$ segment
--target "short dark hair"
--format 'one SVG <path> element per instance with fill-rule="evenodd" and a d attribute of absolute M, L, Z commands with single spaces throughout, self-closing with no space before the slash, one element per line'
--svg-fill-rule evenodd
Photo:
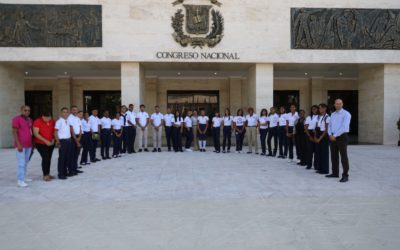
<path fill-rule="evenodd" d="M 51 115 L 51 111 L 46 109 L 44 110 L 42 110 L 41 115 L 45 117 L 50 117 Z"/>
<path fill-rule="evenodd" d="M 61 110 L 61 112 L 65 110 L 69 111 L 67 110 L 70 110 L 66 107 L 62 107 L 64 108 L 61 108 L 60 112 Z"/>
<path fill-rule="evenodd" d="M 142 104 L 141 103 L 140 108 L 145 107 L 145 106 L 146 105 Z"/>

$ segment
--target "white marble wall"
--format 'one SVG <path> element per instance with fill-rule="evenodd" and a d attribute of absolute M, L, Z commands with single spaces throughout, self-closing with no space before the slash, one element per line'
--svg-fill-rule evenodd
<path fill-rule="evenodd" d="M 236 62 L 271 63 L 400 63 L 400 51 L 380 50 L 292 50 L 290 46 L 290 7 L 325 7 L 380 8 L 400 8 L 400 0 L 383 0 L 369 1 L 359 0 L 345 1 L 323 0 L 300 0 L 296 1 L 288 0 L 236 0 L 222 1 L 223 5 L 219 9 L 223 15 L 225 22 L 225 31 L 223 41 L 214 48 L 194 49 L 190 47 L 183 48 L 175 42 L 172 36 L 171 18 L 178 7 L 171 6 L 174 0 L 148 0 L 144 1 L 120 0 L 3 0 L 2 3 L 79 4 L 101 4 L 103 8 L 103 48 L 0 48 L 0 61 L 134 61 L 138 62 L 151 61 L 185 61 L 183 60 L 158 60 L 155 55 L 157 51 L 175 51 L 190 52 L 194 51 L 211 52 L 237 52 L 240 57 L 240 61 L 229 61 Z M 189 4 L 210 4 L 210 0 L 185 0 Z M 194 61 L 211 61 L 209 60 L 190 60 Z"/>

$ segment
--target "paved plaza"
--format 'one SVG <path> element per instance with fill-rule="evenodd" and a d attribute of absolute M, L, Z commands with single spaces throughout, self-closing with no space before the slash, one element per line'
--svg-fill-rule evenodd
<path fill-rule="evenodd" d="M 35 153 L 28 170 L 28 177 L 33 179 L 25 189 L 16 187 L 15 168 L 15 153 L 12 149 L 0 150 L 0 249 L 37 249 L 41 250 L 52 249 L 184 249 L 215 249 L 219 250 L 248 249 L 313 249 L 317 250 L 334 249 L 400 249 L 400 148 L 392 146 L 349 146 L 349 154 L 351 163 L 350 182 L 342 184 L 336 179 L 329 179 L 284 160 L 244 154 L 213 154 L 210 147 L 206 153 L 140 153 L 98 163 L 83 168 L 85 173 L 65 181 L 57 180 L 47 183 L 41 180 L 40 156 Z M 57 151 L 53 156 L 52 175 L 56 175 Z"/>

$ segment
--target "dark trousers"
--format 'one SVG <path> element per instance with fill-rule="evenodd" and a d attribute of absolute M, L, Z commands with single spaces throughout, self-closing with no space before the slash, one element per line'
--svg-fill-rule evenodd
<path fill-rule="evenodd" d="M 271 155 L 276 156 L 278 144 L 278 127 L 272 127 L 274 128 L 269 128 L 267 143 L 268 143 L 268 149 L 269 155 Z M 272 137 L 274 140 L 274 150 L 272 154 L 272 148 L 271 143 Z"/>
<path fill-rule="evenodd" d="M 291 136 L 293 137 L 289 137 L 287 136 L 288 145 L 289 159 L 293 159 L 294 157 L 293 148 L 294 150 L 295 140 L 294 135 Z M 289 126 L 288 129 L 288 133 L 292 134 L 294 130 L 294 127 Z"/>
<path fill-rule="evenodd" d="M 173 144 L 173 127 L 171 126 L 165 126 L 166 139 L 167 143 L 168 150 L 172 149 L 171 148 L 171 141 Z"/>
<path fill-rule="evenodd" d="M 308 141 L 307 137 L 305 133 L 301 132 L 302 133 L 297 133 L 295 136 L 295 140 L 297 157 L 300 161 L 301 166 L 302 165 L 306 165 L 307 163 L 307 141 Z"/>
<path fill-rule="evenodd" d="M 220 152 L 220 147 L 221 149 L 220 142 L 220 127 L 213 127 L 212 132 L 213 136 L 213 140 L 215 151 Z"/>
<path fill-rule="evenodd" d="M 314 165 L 314 169 L 318 170 L 318 166 L 316 154 L 316 143 L 311 140 L 309 139 L 311 138 L 307 138 L 307 167 L 310 168 Z M 314 139 L 314 131 L 310 130 L 309 129 L 309 133 L 312 139 L 313 137 Z M 314 163 L 313 161 L 314 159 Z"/>
<path fill-rule="evenodd" d="M 280 126 L 278 127 L 278 131 L 279 149 L 279 156 L 283 156 L 285 157 L 287 156 L 288 148 L 288 139 L 286 135 L 286 131 L 285 126 Z"/>
<path fill-rule="evenodd" d="M 108 158 L 109 156 L 109 150 L 111 142 L 111 129 L 102 129 L 101 132 L 101 156 L 104 158 Z"/>
<path fill-rule="evenodd" d="M 190 149 L 193 139 L 193 132 L 192 128 L 188 128 L 187 130 L 186 128 L 186 142 L 185 147 L 186 149 Z"/>
<path fill-rule="evenodd" d="M 340 155 L 341 161 L 343 168 L 343 172 L 342 176 L 348 176 L 349 168 L 349 162 L 347 152 L 347 147 L 349 140 L 348 135 L 346 134 L 340 135 L 342 136 L 337 137 L 335 142 L 331 142 L 330 148 L 331 148 L 332 173 L 333 174 L 339 176 L 339 153 Z"/>
<path fill-rule="evenodd" d="M 61 177 L 65 177 L 67 174 L 68 166 L 71 164 L 69 163 L 70 159 L 71 143 L 72 143 L 71 139 L 63 139 L 61 140 L 60 141 L 59 153 L 58 164 L 58 176 Z"/>
<path fill-rule="evenodd" d="M 116 136 L 113 132 L 112 139 L 113 137 L 113 156 L 117 156 L 121 154 L 122 150 L 122 134 L 121 137 Z M 120 130 L 115 130 L 115 132 L 119 134 L 122 131 Z"/>
<path fill-rule="evenodd" d="M 175 128 L 174 126 L 173 130 L 174 144 L 174 146 L 173 144 L 174 150 L 175 152 L 180 151 L 182 151 L 182 139 L 181 128 Z"/>
<path fill-rule="evenodd" d="M 134 152 L 134 148 L 136 135 L 136 127 L 131 126 L 127 127 L 124 128 L 127 128 L 128 133 L 127 138 L 127 151 L 128 153 L 132 153 Z"/>
<path fill-rule="evenodd" d="M 88 153 L 90 152 L 92 143 L 91 134 L 91 132 L 84 132 L 82 135 L 80 143 L 81 143 L 83 149 L 82 151 L 80 163 L 87 163 L 88 161 Z M 95 160 L 91 158 L 91 161 Z"/>
<path fill-rule="evenodd" d="M 262 129 L 258 130 L 260 131 L 260 137 L 261 145 L 262 153 L 265 154 L 266 154 L 266 140 L 268 132 L 268 129 Z"/>
<path fill-rule="evenodd" d="M 78 147 L 78 146 L 74 139 L 71 139 L 71 145 L 70 158 L 71 160 L 69 166 L 69 170 L 68 168 L 69 173 L 76 173 L 76 172 L 78 168 L 78 160 L 81 148 L 82 147 Z"/>
<path fill-rule="evenodd" d="M 329 172 L 329 140 L 327 135 L 325 135 L 323 139 L 317 145 L 317 151 L 316 153 L 318 161 L 319 166 L 318 167 L 319 172 L 323 174 L 328 174 Z M 317 138 L 319 138 L 322 134 L 322 132 L 318 131 L 317 132 Z"/>
<path fill-rule="evenodd" d="M 122 144 L 121 153 L 125 153 L 127 152 L 128 144 L 129 132 L 128 134 L 129 128 L 131 126 L 124 126 L 122 136 Z"/>
<path fill-rule="evenodd" d="M 244 137 L 245 131 L 244 131 L 241 133 L 240 133 L 236 131 L 235 130 L 236 144 L 236 151 L 242 151 Z M 243 128 L 243 126 L 237 126 L 237 129 L 242 130 Z"/>
<path fill-rule="evenodd" d="M 52 154 L 54 149 L 54 146 L 48 146 L 44 144 L 42 144 L 36 143 L 36 148 L 41 156 L 42 160 L 42 168 L 43 176 L 47 176 L 50 174 L 50 170 Z"/>
<path fill-rule="evenodd" d="M 96 153 L 98 142 L 98 140 L 97 139 L 93 139 L 93 136 L 91 139 L 91 147 L 89 153 L 90 151 L 90 158 L 92 162 L 95 161 L 96 157 Z"/>
<path fill-rule="evenodd" d="M 230 126 L 224 126 L 223 129 L 223 141 L 222 148 L 224 152 L 227 147 L 228 152 L 229 151 L 231 147 L 231 143 L 232 127 Z"/>

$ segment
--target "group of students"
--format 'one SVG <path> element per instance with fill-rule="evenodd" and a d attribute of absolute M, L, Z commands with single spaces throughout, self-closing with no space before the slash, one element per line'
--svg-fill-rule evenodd
<path fill-rule="evenodd" d="M 43 181 L 50 181 L 56 177 L 50 175 L 50 169 L 52 154 L 55 147 L 59 147 L 58 170 L 58 178 L 62 180 L 82 173 L 81 166 L 92 164 L 102 160 L 107 160 L 120 157 L 126 153 L 130 154 L 135 153 L 135 141 L 138 136 L 139 152 L 149 152 L 147 140 L 149 127 L 153 133 L 153 152 L 162 152 L 162 130 L 166 132 L 167 150 L 176 152 L 191 151 L 192 142 L 195 150 L 206 152 L 207 133 L 210 128 L 213 136 L 214 152 L 221 153 L 220 133 L 222 129 L 222 153 L 230 153 L 232 132 L 236 139 L 236 152 L 240 154 L 243 150 L 243 143 L 246 133 L 248 141 L 248 155 L 253 153 L 258 154 L 258 133 L 261 141 L 261 155 L 270 157 L 287 158 L 292 162 L 294 158 L 293 152 L 295 147 L 297 154 L 297 164 L 311 169 L 313 165 L 316 171 L 329 177 L 339 177 L 339 152 L 341 157 L 343 168 L 342 182 L 348 181 L 348 175 L 349 167 L 347 155 L 348 135 L 351 116 L 343 107 L 343 103 L 339 98 L 335 103 L 336 110 L 331 117 L 327 112 L 327 104 L 312 107 L 310 115 L 306 117 L 304 110 L 297 112 L 295 104 L 290 106 L 290 112 L 286 113 L 285 107 L 280 107 L 278 113 L 275 107 L 270 108 L 270 112 L 262 108 L 260 115 L 255 114 L 253 108 L 249 108 L 246 116 L 242 109 L 237 110 L 236 116 L 231 115 L 230 109 L 226 109 L 222 117 L 218 111 L 210 121 L 204 110 L 196 111 L 187 111 L 184 118 L 179 110 L 172 113 L 169 107 L 164 115 L 156 105 L 154 113 L 150 116 L 145 110 L 145 105 L 140 105 L 140 111 L 135 113 L 133 103 L 127 107 L 123 105 L 112 120 L 108 110 L 104 111 L 102 118 L 98 118 L 98 110 L 94 109 L 90 113 L 77 110 L 77 106 L 73 106 L 69 109 L 65 107 L 61 109 L 61 114 L 57 121 L 53 120 L 49 111 L 42 112 L 42 116 L 33 122 L 29 117 L 30 107 L 25 105 L 21 107 L 21 115 L 16 116 L 12 122 L 18 165 L 17 172 L 18 186 L 26 187 L 26 172 L 27 164 L 32 154 L 32 149 L 36 148 L 42 158 Z M 331 149 L 332 161 L 332 174 L 329 175 L 329 144 Z M 101 159 L 96 157 L 96 147 L 101 142 Z M 186 141 L 183 147 L 182 136 L 186 137 Z M 113 145 L 112 154 L 110 158 L 111 140 Z"/>

